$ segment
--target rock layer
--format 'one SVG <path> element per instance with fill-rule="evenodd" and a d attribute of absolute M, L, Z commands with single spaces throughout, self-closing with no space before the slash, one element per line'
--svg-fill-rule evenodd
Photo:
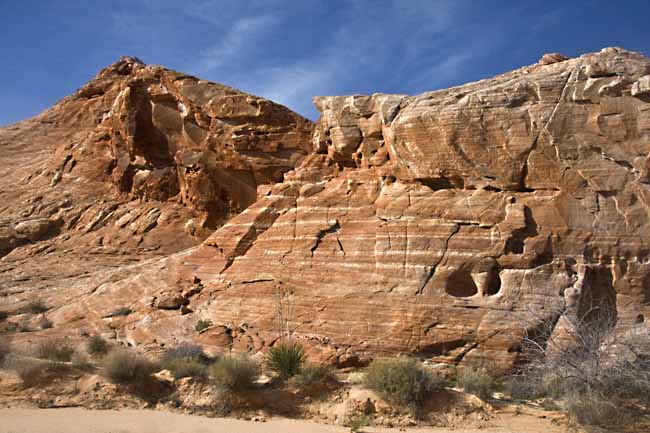
<path fill-rule="evenodd" d="M 595 306 L 618 319 L 619 324 L 642 324 L 650 313 L 650 175 L 650 98 L 647 91 L 650 61 L 640 54 L 611 48 L 569 60 L 560 55 L 545 56 L 538 64 L 475 83 L 416 96 L 389 95 L 318 97 L 314 101 L 322 114 L 311 137 L 312 152 L 298 168 L 286 174 L 282 183 L 258 189 L 258 200 L 211 235 L 200 246 L 113 276 L 96 291 L 50 314 L 60 325 L 81 314 L 86 319 L 85 326 L 117 328 L 117 338 L 148 348 L 192 337 L 213 350 L 263 350 L 278 339 L 277 312 L 283 310 L 286 328 L 314 354 L 340 365 L 363 363 L 376 356 L 409 353 L 431 360 L 458 363 L 487 358 L 505 368 L 516 362 L 523 332 L 533 332 L 543 322 L 580 314 Z M 127 319 L 102 319 L 114 305 L 110 299 L 126 299 L 136 312 Z M 156 300 L 163 295 L 184 303 L 185 311 L 157 309 Z M 191 329 L 198 319 L 209 319 L 214 325 L 198 335 Z M 201 290 L 188 289 L 201 279 Z"/>

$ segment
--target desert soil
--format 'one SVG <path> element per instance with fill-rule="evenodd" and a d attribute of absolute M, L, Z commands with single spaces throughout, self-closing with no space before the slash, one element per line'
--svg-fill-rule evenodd
<path fill-rule="evenodd" d="M 276 418 L 261 422 L 250 421 L 227 418 L 213 418 L 160 411 L 136 410 L 108 410 L 104 411 L 75 408 L 41 409 L 13 409 L 0 409 L 0 433 L 340 433 L 349 432 L 344 427 L 319 424 L 307 421 L 281 418 Z M 562 433 L 566 430 L 548 420 L 530 416 L 509 416 L 505 415 L 481 428 L 458 428 L 454 429 L 442 428 L 415 428 L 406 430 L 415 433 L 522 433 Z M 404 431 L 396 428 L 392 429 L 367 427 L 362 430 L 367 433 L 378 432 L 386 433 Z"/>

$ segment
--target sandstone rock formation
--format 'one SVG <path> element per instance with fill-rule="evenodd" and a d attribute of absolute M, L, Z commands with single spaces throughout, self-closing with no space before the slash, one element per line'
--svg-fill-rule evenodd
<path fill-rule="evenodd" d="M 9 305 L 31 297 L 41 297 L 53 306 L 65 304 L 103 274 L 153 257 L 162 257 L 198 244 L 232 215 L 237 214 L 256 200 L 257 187 L 282 181 L 283 173 L 296 166 L 308 153 L 313 123 L 273 102 L 154 65 L 147 66 L 137 59 L 125 57 L 105 69 L 78 91 L 35 118 L 0 129 L 0 303 Z"/>
<path fill-rule="evenodd" d="M 392 95 L 318 97 L 313 100 L 322 114 L 313 133 L 311 154 L 280 183 L 258 188 L 259 199 L 212 234 L 200 246 L 96 279 L 88 293 L 48 314 L 56 326 L 51 332 L 63 332 L 74 317 L 83 317 L 76 328 L 114 331 L 116 338 L 148 348 L 192 338 L 214 350 L 263 350 L 278 339 L 277 310 L 285 311 L 289 329 L 313 353 L 340 365 L 360 364 L 377 355 L 409 353 L 431 360 L 457 363 L 486 358 L 506 367 L 516 361 L 523 329 L 533 332 L 540 322 L 583 312 L 595 305 L 618 318 L 619 323 L 643 326 L 650 313 L 650 100 L 648 89 L 650 58 L 616 48 L 568 60 L 555 54 L 537 64 L 471 84 L 416 96 Z M 156 304 L 162 295 L 187 303 L 185 311 L 157 309 Z M 130 317 L 105 319 L 118 300 L 135 311 Z M 199 334 L 191 329 L 198 319 L 209 319 L 214 325 Z M 200 279 L 201 290 L 189 290 Z"/>

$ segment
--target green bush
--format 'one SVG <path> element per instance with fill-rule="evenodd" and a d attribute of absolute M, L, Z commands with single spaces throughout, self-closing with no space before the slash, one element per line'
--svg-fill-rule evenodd
<path fill-rule="evenodd" d="M 300 388 L 307 388 L 311 386 L 325 384 L 337 380 L 331 367 L 324 365 L 307 365 L 301 369 L 299 373 L 292 378 L 292 383 Z"/>
<path fill-rule="evenodd" d="M 121 307 L 112 312 L 109 316 L 110 317 L 118 317 L 122 316 L 124 317 L 128 316 L 133 312 L 130 308 L 126 307 Z"/>
<path fill-rule="evenodd" d="M 41 343 L 37 345 L 35 354 L 37 358 L 60 362 L 67 362 L 71 361 L 72 356 L 75 352 L 74 348 L 58 341 L 53 341 L 49 340 Z"/>
<path fill-rule="evenodd" d="M 281 379 L 287 379 L 292 377 L 299 373 L 306 360 L 304 349 L 299 344 L 291 342 L 286 342 L 270 348 L 265 359 L 265 364 L 268 369 L 276 373 Z"/>
<path fill-rule="evenodd" d="M 213 324 L 210 320 L 200 319 L 202 320 L 197 321 L 194 327 L 195 332 L 200 332 L 214 325 Z"/>
<path fill-rule="evenodd" d="M 141 383 L 147 381 L 156 369 L 155 364 L 143 357 L 135 353 L 124 350 L 113 350 L 103 360 L 102 365 L 104 370 L 104 374 L 112 383 L 125 384 Z"/>
<path fill-rule="evenodd" d="M 109 347 L 107 341 L 100 336 L 96 335 L 91 337 L 87 342 L 86 348 L 89 354 L 94 355 L 104 355 L 109 352 Z"/>
<path fill-rule="evenodd" d="M 432 392 L 442 388 L 443 382 L 430 374 L 419 362 L 412 358 L 394 358 L 392 359 L 382 359 L 373 361 L 368 368 L 365 378 L 365 383 L 368 388 L 376 392 L 386 400 L 409 408 L 414 415 L 419 415 L 419 411 L 423 406 L 428 395 Z"/>
<path fill-rule="evenodd" d="M 352 416 L 347 420 L 345 424 L 349 427 L 351 433 L 361 433 L 363 428 L 369 425 L 370 421 L 369 417 L 366 415 L 362 415 L 358 416 Z"/>
<path fill-rule="evenodd" d="M 21 307 L 18 311 L 20 313 L 27 313 L 38 314 L 43 313 L 49 310 L 49 306 L 48 308 L 41 299 L 35 299 L 29 301 L 25 306 Z"/>
<path fill-rule="evenodd" d="M 9 343 L 5 342 L 4 340 L 0 339 L 0 368 L 2 368 L 6 359 L 10 353 L 11 351 Z"/>
<path fill-rule="evenodd" d="M 210 368 L 209 374 L 217 385 L 229 391 L 236 392 L 241 392 L 253 387 L 254 381 L 258 374 L 258 367 L 256 363 L 248 357 L 244 356 L 229 356 L 218 359 Z"/>
<path fill-rule="evenodd" d="M 496 381 L 488 366 L 480 366 L 470 365 L 463 368 L 457 375 L 456 380 L 459 386 L 462 387 L 465 392 L 473 394 L 484 400 L 491 397 L 496 387 Z"/>

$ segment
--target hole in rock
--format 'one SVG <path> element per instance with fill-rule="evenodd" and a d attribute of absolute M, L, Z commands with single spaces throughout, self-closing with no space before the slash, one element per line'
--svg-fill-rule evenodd
<path fill-rule="evenodd" d="M 486 290 L 486 295 L 495 295 L 499 293 L 501 286 L 501 282 L 499 269 L 495 268 L 490 272 L 488 280 L 488 284 Z"/>
<path fill-rule="evenodd" d="M 639 324 L 644 323 L 644 316 L 643 314 L 639 314 L 636 319 L 636 323 Z"/>
<path fill-rule="evenodd" d="M 578 306 L 578 318 L 580 322 L 580 326 L 589 331 L 600 329 L 604 331 L 611 328 L 616 324 L 617 318 L 616 294 L 613 284 L 613 277 L 610 269 L 602 266 L 587 269 L 584 278 L 582 292 Z"/>
<path fill-rule="evenodd" d="M 478 290 L 468 269 L 461 268 L 454 271 L 449 277 L 446 283 L 445 289 L 448 294 L 455 297 L 469 297 L 477 294 Z"/>

